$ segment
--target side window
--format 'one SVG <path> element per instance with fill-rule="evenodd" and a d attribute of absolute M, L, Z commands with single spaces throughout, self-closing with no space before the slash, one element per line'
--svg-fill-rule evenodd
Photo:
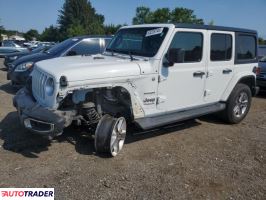
<path fill-rule="evenodd" d="M 200 62 L 202 58 L 203 42 L 203 37 L 202 33 L 196 32 L 177 32 L 174 37 L 170 46 L 170 50 L 172 48 L 181 50 L 183 56 L 183 63 L 194 62 Z"/>
<path fill-rule="evenodd" d="M 248 60 L 255 59 L 256 57 L 256 46 L 257 40 L 256 42 L 256 37 L 251 35 L 239 34 L 238 36 L 237 49 L 236 53 L 237 55 L 237 60 Z"/>
<path fill-rule="evenodd" d="M 230 60 L 232 56 L 232 36 L 228 34 L 225 34 L 215 33 L 211 35 L 211 61 L 223 61 Z"/>
<path fill-rule="evenodd" d="M 81 55 L 94 54 L 101 53 L 101 47 L 100 49 L 99 39 L 85 39 L 72 48 L 71 48 L 67 54 L 68 55 Z"/>

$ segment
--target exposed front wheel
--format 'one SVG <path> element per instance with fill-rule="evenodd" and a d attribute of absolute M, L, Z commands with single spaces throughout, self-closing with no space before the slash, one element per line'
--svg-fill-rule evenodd
<path fill-rule="evenodd" d="M 233 91 L 232 92 L 227 102 L 227 106 L 223 114 L 224 119 L 229 123 L 234 124 L 241 122 L 246 116 L 249 110 L 251 105 L 251 101 L 252 97 L 250 89 L 247 85 L 243 84 L 237 84 Z"/>
<path fill-rule="evenodd" d="M 109 115 L 104 115 L 99 122 L 95 133 L 95 148 L 97 153 L 106 153 L 110 155 L 111 156 L 116 156 L 121 150 L 124 144 L 125 139 L 126 135 L 126 127 L 127 129 L 126 123 L 126 119 L 123 117 L 115 118 Z"/>

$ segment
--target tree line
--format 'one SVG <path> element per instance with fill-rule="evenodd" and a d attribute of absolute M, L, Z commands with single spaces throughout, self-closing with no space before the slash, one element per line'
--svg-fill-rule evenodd
<path fill-rule="evenodd" d="M 46 28 L 38 37 L 40 40 L 51 41 L 61 41 L 67 38 L 72 37 L 78 35 L 103 35 L 101 34 L 110 35 L 115 34 L 116 31 L 122 26 L 127 24 L 119 25 L 110 24 L 108 25 L 104 25 L 104 16 L 96 12 L 95 8 L 92 7 L 90 1 L 86 0 L 66 0 L 61 10 L 59 10 L 58 21 L 57 19 L 58 26 L 51 25 L 51 26 Z M 132 24 L 157 23 L 177 22 L 190 23 L 195 23 L 202 24 L 204 23 L 202 19 L 198 19 L 192 10 L 184 8 L 176 8 L 172 11 L 168 8 L 162 8 L 152 11 L 147 7 L 136 7 L 136 14 L 132 21 Z M 29 30 L 25 35 L 29 35 L 31 37 L 33 30 Z"/>
<path fill-rule="evenodd" d="M 120 27 L 127 24 L 120 25 L 116 25 L 112 24 L 106 25 L 104 23 L 105 19 L 103 15 L 96 12 L 95 8 L 91 4 L 89 0 L 65 0 L 63 6 L 59 12 L 57 22 L 58 26 L 51 25 L 45 28 L 43 32 L 39 34 L 37 30 L 32 29 L 23 34 L 26 40 L 31 40 L 35 38 L 42 41 L 62 41 L 67 38 L 79 35 L 110 35 L 114 34 Z M 204 24 L 204 19 L 199 18 L 195 15 L 193 10 L 181 7 L 177 7 L 172 10 L 168 8 L 159 8 L 154 11 L 147 7 L 142 6 L 136 8 L 136 13 L 132 20 L 132 24 L 163 23 L 183 23 Z M 7 33 L 3 26 L 0 25 L 0 33 Z M 266 44 L 266 41 L 260 37 L 259 42 L 261 44 Z M 209 24 L 214 25 L 213 19 Z"/>
<path fill-rule="evenodd" d="M 105 17 L 101 14 L 97 13 L 95 9 L 91 4 L 90 0 L 65 0 L 62 8 L 59 12 L 57 22 L 58 26 L 51 25 L 45 28 L 43 32 L 40 35 L 37 30 L 32 29 L 23 34 L 26 40 L 30 40 L 33 38 L 43 41 L 61 41 L 67 38 L 79 35 L 103 35 L 101 34 L 110 35 L 115 34 L 116 31 L 122 26 L 127 24 L 123 24 L 116 25 L 112 24 L 106 25 L 104 23 Z M 147 7 L 136 7 L 136 14 L 132 21 L 132 24 L 157 23 L 179 22 L 188 23 L 193 23 L 204 24 L 203 20 L 196 17 L 193 10 L 178 7 L 171 11 L 169 8 L 160 8 L 156 10 L 152 11 Z"/>

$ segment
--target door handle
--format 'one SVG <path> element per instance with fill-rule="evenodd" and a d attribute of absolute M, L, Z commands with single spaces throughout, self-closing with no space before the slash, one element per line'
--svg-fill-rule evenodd
<path fill-rule="evenodd" d="M 206 72 L 200 71 L 196 71 L 198 72 L 194 72 L 193 75 L 195 77 L 201 77 L 206 74 L 204 73 Z"/>
<path fill-rule="evenodd" d="M 232 70 L 230 69 L 224 69 L 223 72 L 223 74 L 228 74 L 232 72 Z"/>

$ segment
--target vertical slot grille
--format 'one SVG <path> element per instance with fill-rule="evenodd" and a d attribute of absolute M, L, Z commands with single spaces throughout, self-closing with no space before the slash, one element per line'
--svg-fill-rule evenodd
<path fill-rule="evenodd" d="M 39 99 L 40 99 L 44 100 L 45 98 L 45 84 L 48 78 L 48 76 L 44 73 L 40 71 L 37 69 L 35 69 L 33 73 L 32 80 L 32 88 L 34 96 L 38 98 Z"/>

